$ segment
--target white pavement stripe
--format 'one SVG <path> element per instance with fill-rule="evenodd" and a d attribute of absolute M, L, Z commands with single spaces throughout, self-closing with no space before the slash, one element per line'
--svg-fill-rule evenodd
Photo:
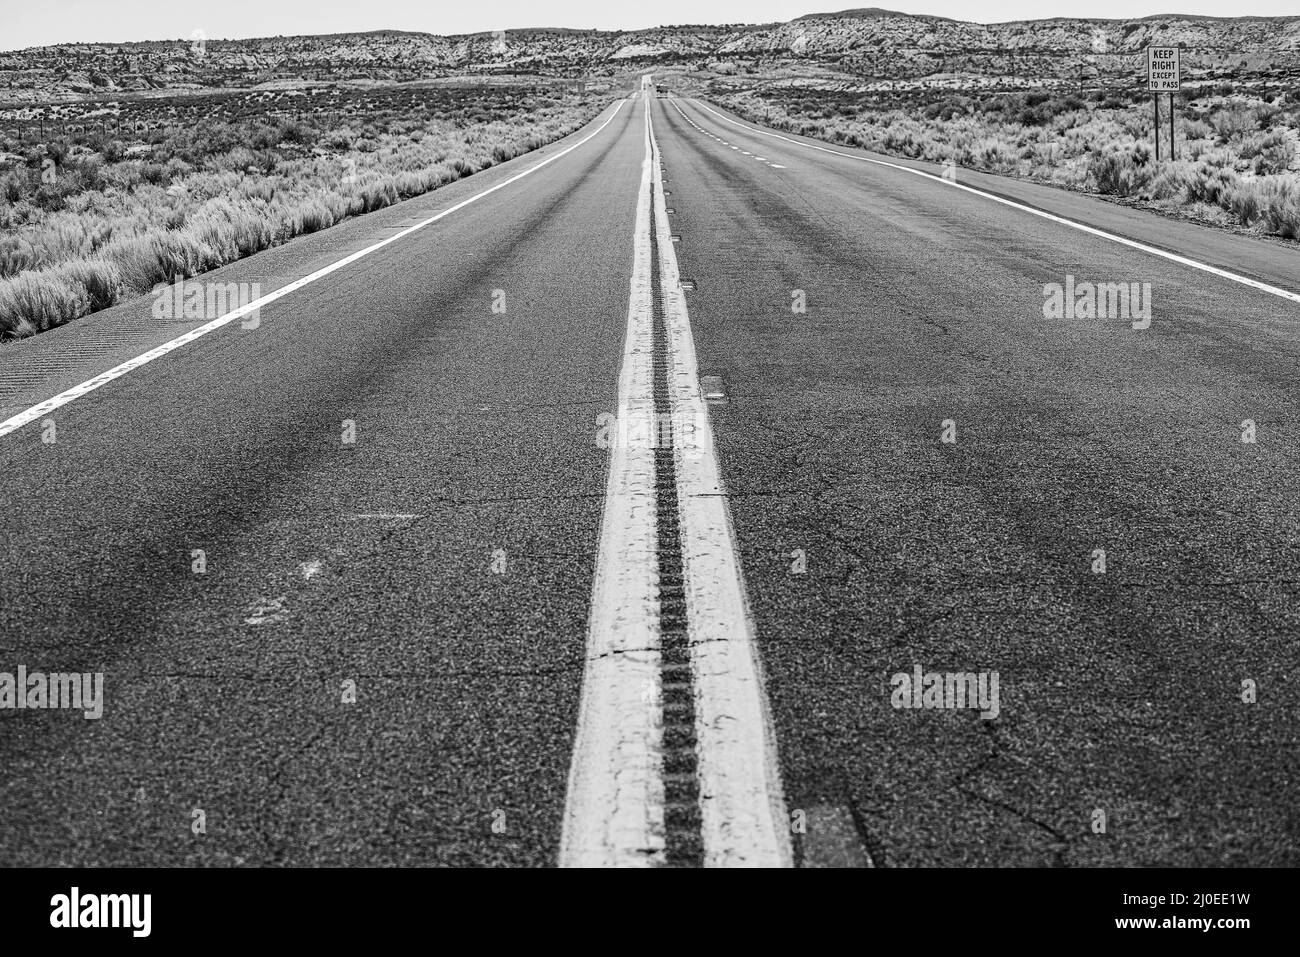
<path fill-rule="evenodd" d="M 756 643 L 706 404 L 700 385 L 692 336 L 663 196 L 658 147 L 651 119 L 649 134 L 656 161 L 651 164 L 659 188 L 655 192 L 659 272 L 666 322 L 672 421 L 695 426 L 689 440 L 675 427 L 675 460 L 689 641 L 695 694 L 696 732 L 705 866 L 792 866 L 792 853 L 776 750 Z"/>
<path fill-rule="evenodd" d="M 575 150 L 603 131 L 620 111 L 624 101 L 620 100 L 611 114 L 599 127 L 577 142 L 529 168 L 491 187 L 409 227 L 234 310 L 52 397 L 0 422 L 0 438 L 95 390 L 224 326 L 253 312 L 439 220 L 525 177 Z"/>
<path fill-rule="evenodd" d="M 682 118 L 696 129 L 717 140 L 717 136 L 694 123 L 692 119 L 683 112 L 676 102 L 672 102 L 673 109 L 675 109 Z M 757 161 L 762 162 L 774 169 L 784 169 L 787 167 L 777 164 L 769 162 L 766 157 L 762 157 L 752 154 L 748 151 L 740 150 L 745 156 L 752 156 Z M 730 146 L 734 150 L 738 150 L 741 148 L 734 146 Z M 724 141 L 718 140 L 726 145 Z"/>
<path fill-rule="evenodd" d="M 654 451 L 649 443 L 613 442 L 596 564 L 579 717 L 570 772 L 559 860 L 561 866 L 643 866 L 663 863 L 665 846 L 660 677 L 658 578 Z M 646 97 L 645 147 L 633 245 L 634 254 L 624 353 L 617 396 L 619 424 L 647 421 L 654 411 L 652 356 L 653 309 L 651 280 L 649 102 Z"/>
<path fill-rule="evenodd" d="M 1205 263 L 1061 217 L 973 187 L 947 180 L 938 175 L 894 163 L 846 153 L 826 147 L 811 144 L 735 121 L 697 100 L 690 101 L 721 120 L 753 133 L 778 139 L 801 147 L 901 171 L 977 195 L 989 200 L 1080 231 L 1174 262 L 1220 277 L 1293 302 L 1300 303 L 1300 293 L 1278 287 Z"/>

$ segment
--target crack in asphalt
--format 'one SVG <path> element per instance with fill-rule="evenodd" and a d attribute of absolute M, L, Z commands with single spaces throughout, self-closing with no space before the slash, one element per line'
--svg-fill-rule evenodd
<path fill-rule="evenodd" d="M 953 789 L 968 799 L 1002 810 L 1048 833 L 1058 844 L 1050 849 L 1056 867 L 1066 867 L 1065 856 L 1073 842 L 1061 830 L 1049 823 L 1036 817 L 1028 811 L 1003 801 L 976 792 L 966 784 L 969 780 L 983 773 L 993 762 L 1005 759 L 995 726 L 990 722 L 979 719 L 980 728 L 990 744 L 990 751 L 972 766 L 957 776 L 952 783 Z"/>

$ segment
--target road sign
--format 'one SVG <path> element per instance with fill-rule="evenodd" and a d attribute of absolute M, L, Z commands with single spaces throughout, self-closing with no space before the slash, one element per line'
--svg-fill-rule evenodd
<path fill-rule="evenodd" d="M 1180 50 L 1176 47 L 1147 47 L 1148 73 L 1148 88 L 1150 92 L 1177 92 L 1180 87 Z"/>

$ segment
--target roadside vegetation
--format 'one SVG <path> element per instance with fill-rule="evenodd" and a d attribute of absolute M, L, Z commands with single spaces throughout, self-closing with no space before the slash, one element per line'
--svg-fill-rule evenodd
<path fill-rule="evenodd" d="M 360 95 L 334 102 L 335 109 L 276 108 L 280 94 L 246 94 L 240 109 L 230 109 L 229 98 L 171 101 L 171 115 L 122 123 L 119 112 L 105 110 L 78 125 L 27 110 L 20 118 L 0 116 L 0 288 L 0 340 L 27 336 L 150 291 L 158 284 L 191 277 L 291 239 L 426 192 L 549 143 L 584 125 L 600 111 L 601 101 L 575 90 L 485 86 L 411 94 L 377 110 Z M 176 101 L 189 110 L 176 123 Z"/>
<path fill-rule="evenodd" d="M 1251 92 L 1223 82 L 1178 94 L 1176 160 L 1154 160 L 1150 94 L 1089 91 L 1084 94 L 1040 91 L 994 95 L 918 92 L 909 97 L 792 87 L 712 92 L 718 101 L 754 121 L 804 135 L 897 156 L 1022 177 L 1067 188 L 1095 192 L 1182 218 L 1300 241 L 1300 87 L 1288 91 Z"/>

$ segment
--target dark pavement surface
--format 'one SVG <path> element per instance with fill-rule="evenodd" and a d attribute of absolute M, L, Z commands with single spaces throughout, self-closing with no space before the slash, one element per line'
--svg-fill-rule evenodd
<path fill-rule="evenodd" d="M 596 414 L 613 408 L 626 317 L 630 243 L 642 154 L 640 116 L 627 105 L 597 138 L 540 171 L 265 308 L 255 331 L 234 323 L 56 412 L 58 443 L 43 446 L 37 424 L 0 440 L 2 661 L 45 670 L 104 671 L 106 716 L 96 723 L 64 711 L 1 714 L 0 861 L 10 864 L 550 864 L 557 843 L 581 678 L 587 609 L 608 452 L 595 447 Z M 493 184 L 493 176 L 480 176 L 330 232 L 242 262 L 220 278 L 251 282 L 310 263 L 298 276 L 382 236 L 391 222 L 411 223 Z M 146 302 L 95 319 L 128 328 L 151 322 Z M 497 180 L 539 161 L 535 153 L 492 172 Z M 207 835 L 191 835 L 192 809 L 205 810 Z M 208 573 L 192 573 L 192 549 L 205 550 Z M 356 682 L 357 704 L 342 704 L 345 680 Z M 342 443 L 343 420 L 355 421 L 356 444 Z M 506 313 L 492 312 L 493 290 L 504 289 Z M 505 574 L 491 571 L 495 550 L 505 550 Z"/>
<path fill-rule="evenodd" d="M 1296 305 L 916 177 L 743 132 L 684 100 L 651 101 L 691 310 L 701 376 L 720 376 L 727 401 L 711 408 L 772 704 L 788 805 L 836 830 L 800 841 L 880 865 L 1299 864 L 1300 552 Z M 591 142 L 534 174 L 265 308 L 255 330 L 234 323 L 55 412 L 59 441 L 45 446 L 37 423 L 0 439 L 0 669 L 104 671 L 107 691 L 102 721 L 64 712 L 0 712 L 0 864 L 551 864 L 555 858 L 575 721 L 607 453 L 595 446 L 596 416 L 613 408 L 625 324 L 644 106 L 635 101 Z M 0 350 L 5 416 L 187 329 L 151 320 L 144 300 Z M 228 267 L 204 279 L 282 285 L 531 166 L 545 151 Z M 1294 288 L 1294 251 L 1156 219 L 1085 198 L 999 181 L 993 185 L 1075 217 Z M 1002 715 L 892 709 L 888 676 L 918 664 L 928 671 L 999 671 Z M 1044 320 L 1042 285 L 1077 279 L 1151 282 L 1155 308 L 1149 330 L 1118 320 Z M 677 112 L 705 128 L 784 169 L 720 145 Z M 1258 703 L 1240 701 L 1244 678 L 1258 683 Z M 938 441 L 944 419 L 956 421 L 957 443 Z M 191 834 L 193 809 L 206 812 L 207 834 Z M 791 313 L 792 289 L 805 291 L 807 314 Z M 792 550 L 805 550 L 807 573 L 792 573 Z M 207 574 L 191 571 L 193 549 L 206 552 Z M 1255 444 L 1240 441 L 1244 418 L 1257 423 Z M 356 444 L 341 443 L 342 421 L 355 421 Z M 342 703 L 342 682 L 356 682 L 357 704 Z M 1096 548 L 1106 550 L 1107 573 L 1091 572 Z"/>
<path fill-rule="evenodd" d="M 718 444 L 768 679 L 790 808 L 838 809 L 877 866 L 988 865 L 1297 864 L 1298 693 L 1300 421 L 1296 381 L 1299 306 L 918 177 L 746 133 L 685 101 L 660 100 L 654 113 L 671 182 L 683 275 L 698 280 L 690 301 L 701 374 L 721 376 L 728 402 L 714 409 Z M 894 710 L 889 677 L 919 664 L 927 671 L 999 671 L 1001 717 L 988 723 L 970 711 Z M 1149 330 L 1118 320 L 1044 320 L 1042 285 L 1076 279 L 1151 282 L 1155 308 Z M 1250 258 L 1265 274 L 1295 252 L 1221 235 L 1212 246 L 1229 260 Z M 1195 227 L 1138 217 L 1136 240 L 1173 242 Z M 739 148 L 735 151 L 691 127 L 673 106 Z M 1242 679 L 1258 683 L 1259 703 L 1241 702 Z M 1256 420 L 1258 442 L 1242 444 L 1241 421 Z M 1066 210 L 1088 214 L 1086 198 L 1062 195 Z M 957 443 L 939 442 L 944 419 L 956 421 Z M 806 291 L 807 314 L 791 313 L 794 289 Z M 1106 550 L 1107 573 L 1092 574 L 1095 548 Z M 807 573 L 792 572 L 792 550 L 805 550 Z M 1091 831 L 1095 809 L 1106 812 L 1106 834 Z"/>

